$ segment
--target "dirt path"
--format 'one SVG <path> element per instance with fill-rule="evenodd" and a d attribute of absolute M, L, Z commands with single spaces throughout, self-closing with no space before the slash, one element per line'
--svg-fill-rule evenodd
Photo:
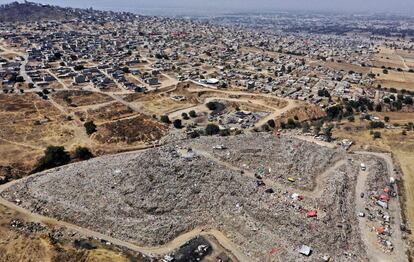
<path fill-rule="evenodd" d="M 366 223 L 365 217 L 359 220 L 359 225 L 361 232 L 361 237 L 366 245 L 368 254 L 371 261 L 378 262 L 399 262 L 408 261 L 405 252 L 406 246 L 402 238 L 402 233 L 399 226 L 402 223 L 401 210 L 398 197 L 396 198 L 390 199 L 389 206 L 389 211 L 391 219 L 392 231 L 392 236 L 391 241 L 394 247 L 394 251 L 390 254 L 386 254 L 381 251 L 376 241 L 375 233 L 371 232 L 370 228 Z M 366 193 L 366 183 L 368 172 L 362 172 L 362 170 L 358 176 L 356 190 L 356 212 L 360 212 L 363 211 L 365 206 L 364 199 L 360 197 L 361 193 Z M 375 156 L 384 160 L 387 165 L 388 177 L 395 177 L 393 160 L 389 154 L 372 152 L 355 152 L 358 154 Z"/>
<path fill-rule="evenodd" d="M 330 167 L 316 177 L 315 180 L 316 181 L 315 186 L 313 190 L 302 190 L 298 189 L 282 184 L 280 184 L 270 179 L 266 178 L 266 177 L 262 179 L 265 184 L 270 187 L 284 191 L 288 191 L 292 193 L 297 193 L 302 195 L 308 198 L 318 198 L 322 197 L 323 191 L 323 186 L 326 179 L 337 169 L 343 165 L 346 164 L 346 160 L 339 160 Z M 251 178 L 255 178 L 255 174 L 251 172 L 241 169 L 219 159 L 207 152 L 196 148 L 192 148 L 194 152 L 207 158 L 218 164 L 226 167 L 231 170 L 239 172 L 246 176 Z"/>
<path fill-rule="evenodd" d="M 45 71 L 48 73 L 55 78 L 57 78 L 55 79 L 59 82 L 58 83 L 64 88 L 62 89 L 69 90 L 68 86 L 54 73 L 50 70 L 49 69 Z"/>
<path fill-rule="evenodd" d="M 255 124 L 255 127 L 260 127 L 267 123 L 270 120 L 274 120 L 279 116 L 297 107 L 297 103 L 291 100 L 287 100 L 288 104 L 287 106 L 281 109 L 276 109 L 274 112 L 267 116 L 263 118 Z"/>
<path fill-rule="evenodd" d="M 13 141 L 3 138 L 0 137 L 0 141 L 1 141 L 11 144 L 22 147 L 30 148 L 36 150 L 43 150 L 44 148 L 39 147 L 23 143 L 21 143 Z"/>
<path fill-rule="evenodd" d="M 25 216 L 25 218 L 35 222 L 63 227 L 77 232 L 85 236 L 104 240 L 118 246 L 124 247 L 134 251 L 139 252 L 148 256 L 161 256 L 170 253 L 197 236 L 204 235 L 214 236 L 222 246 L 229 251 L 241 262 L 249 262 L 250 260 L 222 233 L 213 229 L 205 230 L 202 228 L 197 228 L 191 231 L 181 235 L 164 245 L 156 247 L 151 247 L 139 246 L 132 243 L 111 237 L 98 232 L 69 223 L 40 215 L 32 213 L 28 210 L 20 207 L 0 197 L 0 204 Z M 0 186 L 0 191 L 4 190 L 13 184 L 12 182 L 5 185 Z"/>

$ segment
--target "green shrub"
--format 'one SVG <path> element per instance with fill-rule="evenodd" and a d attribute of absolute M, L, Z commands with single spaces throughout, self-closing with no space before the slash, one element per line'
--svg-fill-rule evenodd
<path fill-rule="evenodd" d="M 218 134 L 220 131 L 219 126 L 218 126 L 214 124 L 208 124 L 205 130 L 207 136 L 208 135 L 210 136 Z"/>
<path fill-rule="evenodd" d="M 87 134 L 90 135 L 96 132 L 98 130 L 96 129 L 97 127 L 94 123 L 93 121 L 87 121 L 89 122 L 85 122 L 84 125 Z"/>
<path fill-rule="evenodd" d="M 36 171 L 41 171 L 52 168 L 64 165 L 69 163 L 71 159 L 69 153 L 65 151 L 65 150 L 63 146 L 49 146 L 44 152 L 44 156 L 39 160 L 37 166 Z"/>
<path fill-rule="evenodd" d="M 173 124 L 175 128 L 180 129 L 182 128 L 182 121 L 179 119 L 177 119 L 173 121 Z"/>
<path fill-rule="evenodd" d="M 192 109 L 189 113 L 189 116 L 193 118 L 197 117 L 197 115 L 195 111 L 193 110 Z"/>
<path fill-rule="evenodd" d="M 162 115 L 160 119 L 161 121 L 162 122 L 168 124 L 172 123 L 171 122 L 168 116 L 166 115 Z"/>
<path fill-rule="evenodd" d="M 85 147 L 77 147 L 75 151 L 75 157 L 81 160 L 87 160 L 93 157 L 93 155 L 89 148 Z"/>

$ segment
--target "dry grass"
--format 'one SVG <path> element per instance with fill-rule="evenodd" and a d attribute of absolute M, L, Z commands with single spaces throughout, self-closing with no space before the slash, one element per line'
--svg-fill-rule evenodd
<path fill-rule="evenodd" d="M 112 98 L 104 94 L 94 92 L 77 90 L 64 90 L 66 91 L 62 91 L 55 93 L 52 95 L 56 102 L 62 105 L 63 106 L 67 106 L 71 103 L 77 106 L 83 106 L 99 104 L 111 101 L 113 100 Z"/>
<path fill-rule="evenodd" d="M 347 72 L 352 71 L 359 73 L 366 74 L 370 72 L 372 70 L 368 67 L 364 67 L 352 64 L 346 63 L 328 62 L 327 63 L 326 61 L 325 66 L 332 69 L 341 70 L 343 70 Z"/>
<path fill-rule="evenodd" d="M 119 102 L 115 102 L 108 105 L 104 105 L 100 107 L 88 109 L 84 111 L 80 111 L 76 112 L 76 115 L 85 119 L 89 120 L 93 120 L 96 124 L 100 124 L 105 122 L 112 121 L 120 119 L 131 116 L 135 114 L 133 110 L 127 106 Z"/>
<path fill-rule="evenodd" d="M 373 68 L 372 71 L 375 75 L 379 74 L 379 76 L 376 76 L 376 84 L 380 84 L 384 87 L 393 87 L 397 89 L 401 89 L 414 90 L 414 73 L 404 72 L 400 72 L 396 71 L 388 70 L 388 74 L 384 74 L 383 69 L 377 68 Z"/>

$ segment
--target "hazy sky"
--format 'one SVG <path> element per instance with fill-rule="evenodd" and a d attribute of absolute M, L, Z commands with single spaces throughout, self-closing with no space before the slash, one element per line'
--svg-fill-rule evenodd
<path fill-rule="evenodd" d="M 33 0 L 31 1 L 58 5 L 63 6 L 86 7 L 94 7 L 100 9 L 112 9 L 119 10 L 140 11 L 140 9 L 162 8 L 179 8 L 198 9 L 208 11 L 222 10 L 227 11 L 233 11 L 250 10 L 254 11 L 267 10 L 284 10 L 288 9 L 297 10 L 313 10 L 347 11 L 381 11 L 404 12 L 414 15 L 414 0 Z M 13 0 L 0 0 L 0 4 L 10 2 Z"/>

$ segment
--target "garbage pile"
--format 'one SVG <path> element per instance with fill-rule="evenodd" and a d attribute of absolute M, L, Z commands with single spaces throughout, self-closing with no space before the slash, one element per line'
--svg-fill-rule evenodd
<path fill-rule="evenodd" d="M 156 246 L 165 244 L 184 232 L 188 232 L 198 227 L 214 228 L 222 232 L 253 261 L 263 261 L 271 252 L 279 259 L 287 261 L 302 261 L 304 255 L 297 251 L 303 245 L 311 248 L 310 259 L 317 260 L 333 257 L 337 260 L 351 259 L 365 261 L 366 255 L 359 234 L 358 223 L 355 223 L 355 181 L 360 167 L 352 161 L 347 161 L 322 181 L 314 181 L 315 177 L 329 167 L 338 159 L 351 157 L 340 151 L 324 148 L 315 144 L 287 137 L 276 138 L 270 135 L 251 136 L 244 135 L 233 138 L 213 137 L 184 141 L 140 152 L 102 157 L 62 167 L 16 184 L 1 195 L 12 202 L 18 199 L 21 206 L 40 214 L 57 218 L 124 240 L 133 242 L 143 246 Z M 242 168 L 244 163 L 246 170 L 254 170 L 259 177 L 273 177 L 275 185 L 280 181 L 279 186 L 258 185 L 260 179 L 229 166 Z M 285 183 L 298 184 L 298 188 L 310 188 L 306 190 L 286 189 Z M 204 146 L 211 156 L 200 154 L 200 148 Z M 311 191 L 315 184 L 320 183 L 318 192 Z M 204 247 L 200 247 L 200 255 L 209 250 Z M 291 175 L 295 182 L 286 181 Z"/>

